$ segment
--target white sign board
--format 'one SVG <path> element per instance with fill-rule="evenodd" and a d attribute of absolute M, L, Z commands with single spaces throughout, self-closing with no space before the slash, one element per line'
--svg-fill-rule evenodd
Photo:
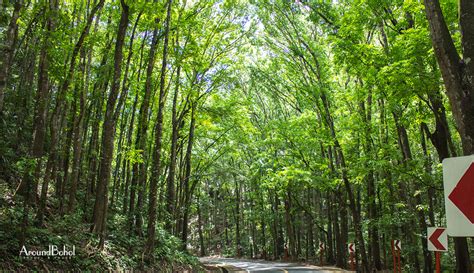
<path fill-rule="evenodd" d="M 442 227 L 428 227 L 427 230 L 427 247 L 429 251 L 441 251 L 445 252 L 448 251 L 448 242 L 446 228 Z"/>
<path fill-rule="evenodd" d="M 355 251 L 355 243 L 349 243 L 348 246 L 348 252 L 350 253 L 354 253 Z"/>
<path fill-rule="evenodd" d="M 443 176 L 444 188 L 445 204 L 447 223 L 448 235 L 456 237 L 474 237 L 474 155 L 461 157 L 447 158 L 443 160 Z"/>
<path fill-rule="evenodd" d="M 393 240 L 392 242 L 394 249 L 394 250 L 399 251 L 401 251 L 401 241 L 399 240 Z"/>

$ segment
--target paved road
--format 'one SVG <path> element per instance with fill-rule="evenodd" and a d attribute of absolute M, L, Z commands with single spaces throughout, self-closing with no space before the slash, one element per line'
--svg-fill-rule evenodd
<path fill-rule="evenodd" d="M 203 264 L 208 265 L 212 265 L 221 267 L 225 268 L 229 272 L 253 272 L 268 273 L 273 272 L 278 273 L 284 272 L 295 273 L 310 273 L 317 272 L 322 273 L 351 272 L 332 267 L 321 267 L 301 264 L 285 262 L 273 262 L 261 260 L 236 259 L 232 258 L 208 257 L 204 257 L 199 259 Z"/>

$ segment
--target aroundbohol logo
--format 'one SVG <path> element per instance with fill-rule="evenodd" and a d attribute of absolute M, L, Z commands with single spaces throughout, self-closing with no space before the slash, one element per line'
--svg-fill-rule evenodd
<path fill-rule="evenodd" d="M 62 245 L 62 249 L 55 245 L 48 245 L 48 249 L 46 250 L 29 250 L 23 245 L 19 253 L 20 258 L 21 257 L 28 258 L 40 258 L 42 257 L 50 259 L 51 258 L 57 258 L 66 259 L 71 258 L 71 257 L 76 255 L 75 248 L 75 246 L 70 247 L 66 245 Z"/>

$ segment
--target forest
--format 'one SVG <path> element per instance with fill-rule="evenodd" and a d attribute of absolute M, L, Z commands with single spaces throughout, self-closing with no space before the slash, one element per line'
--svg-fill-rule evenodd
<path fill-rule="evenodd" d="M 355 243 L 357 272 L 379 272 L 392 269 L 391 239 L 402 241 L 401 261 L 403 272 L 435 272 L 434 253 L 427 250 L 427 226 L 446 226 L 442 162 L 446 158 L 474 154 L 474 0 L 33 0 L 0 0 L 0 269 L 7 271 L 42 271 L 57 270 L 118 271 L 129 270 L 162 272 L 205 271 L 198 257 L 215 256 L 320 263 L 320 243 L 325 244 L 324 264 L 349 269 L 347 243 Z M 451 237 L 448 252 L 441 255 L 443 272 L 472 272 L 474 238 Z M 28 257 L 26 249 L 39 253 L 52 245 L 74 249 L 74 255 L 66 257 Z"/>

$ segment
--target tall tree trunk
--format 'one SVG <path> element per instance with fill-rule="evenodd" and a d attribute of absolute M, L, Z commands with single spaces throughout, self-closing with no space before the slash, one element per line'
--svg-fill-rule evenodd
<path fill-rule="evenodd" d="M 129 168 L 130 168 L 130 160 L 123 160 L 123 167 L 125 183 L 123 191 L 123 202 L 122 213 L 127 214 L 128 196 L 128 190 L 130 182 L 130 177 L 131 173 Z M 127 149 L 130 149 L 132 144 L 132 137 L 133 131 L 135 124 L 135 114 L 138 101 L 139 94 L 140 93 L 136 92 L 133 104 L 131 111 L 131 118 L 129 126 L 127 130 L 127 141 L 126 145 Z M 139 21 L 143 13 L 141 9 L 135 21 L 132 32 L 129 45 L 129 54 L 127 58 L 126 73 L 127 76 L 129 67 L 133 54 L 133 42 L 135 38 L 136 29 Z M 129 84 L 128 77 L 124 77 L 122 84 L 122 89 L 129 89 Z M 139 67 L 141 67 L 142 56 L 143 52 L 143 47 L 144 43 L 142 43 L 140 60 Z M 133 222 L 133 218 L 131 218 L 130 222 L 129 220 L 130 231 L 132 230 Z M 137 82 L 139 81 L 141 72 L 139 70 Z M 147 39 L 143 39 L 144 41 Z"/>
<path fill-rule="evenodd" d="M 178 65 L 177 72 L 177 76 L 174 96 L 173 97 L 173 101 L 171 117 L 171 121 L 172 131 L 171 136 L 170 159 L 169 170 L 167 182 L 167 189 L 174 189 L 176 172 L 177 151 L 178 147 L 178 136 L 180 125 L 181 120 L 178 120 L 177 113 L 177 101 L 179 90 L 180 67 Z M 167 191 L 167 198 L 174 200 L 174 192 Z M 179 216 L 178 222 L 182 220 Z"/>
<path fill-rule="evenodd" d="M 168 179 L 167 183 L 166 192 L 166 213 L 167 213 L 165 221 L 165 228 L 170 232 L 172 232 L 172 224 L 173 220 L 172 219 L 174 214 L 175 190 L 174 180 Z M 166 57 L 165 53 L 167 54 L 168 45 L 169 27 L 170 15 L 172 0 L 168 0 L 168 6 L 166 22 L 165 27 L 165 41 L 163 55 L 163 64 L 166 64 Z M 162 68 L 162 76 L 161 74 L 162 79 L 160 89 L 160 102 L 162 96 L 161 91 L 162 89 L 164 93 L 164 85 L 163 87 L 165 81 L 164 76 L 165 68 Z M 161 127 L 159 132 L 157 129 L 157 133 L 161 134 Z M 159 112 L 161 114 L 161 104 Z M 157 151 L 160 153 L 162 151 Z M 157 139 L 158 141 L 158 136 Z M 161 147 L 161 142 L 160 145 Z"/>
<path fill-rule="evenodd" d="M 345 248 L 346 243 L 347 242 L 343 241 L 343 236 L 342 231 L 340 228 L 340 224 L 341 222 L 339 217 L 340 215 L 342 220 L 342 216 L 339 210 L 340 208 L 340 204 L 338 204 L 337 199 L 337 193 L 334 193 L 330 195 L 335 202 L 328 202 L 332 207 L 331 211 L 333 212 L 332 221 L 331 225 L 332 224 L 334 228 L 336 257 L 336 266 L 343 268 L 344 266 L 344 262 L 343 257 L 345 256 L 346 252 L 346 246 Z"/>
<path fill-rule="evenodd" d="M 197 201 L 198 227 L 199 244 L 200 250 L 200 256 L 202 257 L 206 255 L 204 243 L 203 227 L 202 218 L 201 206 L 199 198 L 199 196 L 198 194 Z"/>
<path fill-rule="evenodd" d="M 280 208 L 280 200 L 277 192 L 274 193 L 275 201 L 275 209 L 276 213 L 275 215 L 276 221 L 276 242 L 277 258 L 280 258 L 284 251 L 285 242 L 283 233 L 282 216 L 281 217 L 279 206 Z"/>
<path fill-rule="evenodd" d="M 81 54 L 83 58 L 82 64 L 80 66 L 80 76 L 79 78 L 81 82 L 78 87 L 79 95 L 79 113 L 74 122 L 73 137 L 73 161 L 71 177 L 71 183 L 69 193 L 68 208 L 68 212 L 72 212 L 74 210 L 76 199 L 76 195 L 79 177 L 80 166 L 80 162 L 82 151 L 82 145 L 83 129 L 84 121 L 85 107 L 87 92 L 88 87 L 84 84 L 82 82 L 85 71 L 86 60 L 85 59 L 85 50 L 81 49 Z"/>
<path fill-rule="evenodd" d="M 183 250 L 187 249 L 186 248 L 188 232 L 188 227 L 189 213 L 191 202 L 192 195 L 194 191 L 194 187 L 190 188 L 189 184 L 191 175 L 191 158 L 194 140 L 194 136 L 196 117 L 195 118 L 196 112 L 196 107 L 197 102 L 192 104 L 191 109 L 192 107 L 191 114 L 191 119 L 189 131 L 187 148 L 185 158 L 185 173 L 183 189 L 185 197 L 184 200 L 184 210 L 182 230 L 182 234 L 181 238 L 183 245 Z"/>
<path fill-rule="evenodd" d="M 53 19 L 58 6 L 58 2 L 53 0 L 49 1 L 49 8 L 51 15 L 49 16 L 45 26 L 46 33 L 40 55 L 38 83 L 38 88 L 36 96 L 36 103 L 34 121 L 33 142 L 31 154 L 36 162 L 34 176 L 32 180 L 29 179 L 29 174 L 25 181 L 28 185 L 27 186 L 29 195 L 25 195 L 33 204 L 36 200 L 37 188 L 37 182 L 39 179 L 41 167 L 41 157 L 43 157 L 46 128 L 47 105 L 49 89 L 49 77 L 48 72 L 50 57 L 48 49 L 51 45 L 51 33 L 54 29 L 54 23 Z M 43 226 L 43 221 L 44 211 L 46 206 L 46 202 L 48 185 L 46 184 L 49 180 L 43 180 L 42 192 L 41 193 L 40 206 L 37 215 L 37 221 L 38 225 Z"/>
<path fill-rule="evenodd" d="M 153 254 L 155 242 L 156 209 L 157 194 L 158 182 L 160 178 L 161 164 L 161 151 L 162 145 L 163 123 L 163 114 L 166 97 L 166 91 L 165 86 L 168 52 L 168 48 L 170 25 L 172 4 L 172 0 L 167 0 L 167 12 L 165 24 L 164 37 L 163 53 L 161 70 L 160 81 L 160 89 L 158 103 L 159 103 L 155 131 L 155 147 L 153 153 L 153 161 L 152 173 L 150 181 L 149 201 L 148 212 L 147 240 L 145 248 L 145 255 L 149 261 L 153 259 Z M 168 213 L 172 213 L 172 211 L 168 211 Z"/>
<path fill-rule="evenodd" d="M 100 152 L 99 142 L 100 120 L 102 119 L 103 107 L 105 96 L 100 90 L 107 90 L 109 82 L 109 78 L 106 74 L 104 82 L 95 84 L 93 92 L 96 94 L 97 99 L 95 105 L 94 119 L 92 123 L 89 151 L 88 152 L 88 172 L 86 188 L 86 197 L 84 201 L 84 219 L 88 219 L 90 220 L 88 212 L 89 202 L 90 196 L 94 195 L 95 191 L 95 187 L 97 178 L 98 169 L 98 165 L 97 163 Z M 107 61 L 107 55 L 108 49 L 107 49 L 101 62 L 101 66 L 105 66 Z"/>
<path fill-rule="evenodd" d="M 308 244 L 307 251 L 307 260 L 313 259 L 315 256 L 314 239 L 313 228 L 314 226 L 313 221 L 313 217 L 306 215 L 307 229 L 307 240 Z M 308 207 L 311 208 L 312 206 L 311 197 L 312 191 L 311 189 L 307 189 L 307 197 Z"/>
<path fill-rule="evenodd" d="M 334 250 L 335 250 L 333 242 L 333 230 L 331 227 L 335 221 L 333 216 L 332 209 L 332 200 L 331 195 L 332 195 L 329 191 L 326 195 L 327 200 L 329 200 L 326 205 L 326 208 L 328 227 L 326 256 L 326 260 L 330 263 L 337 262 L 337 254 L 334 258 Z M 323 151 L 326 151 L 321 143 L 321 148 L 322 154 L 326 154 L 329 161 L 329 166 L 332 173 L 336 173 L 334 165 L 334 160 L 335 156 L 333 156 L 333 150 L 329 145 L 327 154 Z M 321 208 L 321 213 L 323 210 L 322 203 L 320 200 Z M 319 194 L 318 199 L 322 198 L 321 194 Z M 344 245 L 347 241 L 343 241 Z M 342 201 L 346 202 L 345 200 Z M 337 251 L 337 244 L 336 249 Z"/>
<path fill-rule="evenodd" d="M 463 60 L 460 58 L 448 29 L 438 0 L 424 0 L 427 19 L 429 23 L 432 42 L 436 57 L 440 68 L 455 121 L 461 138 L 464 154 L 469 155 L 474 153 L 474 84 L 472 80 L 474 76 L 474 2 L 469 0 L 463 0 L 459 1 L 461 40 Z M 457 270 L 468 269 L 469 262 L 464 261 L 463 267 L 458 263 Z M 463 260 L 468 256 L 462 256 Z"/>
<path fill-rule="evenodd" d="M 173 98 L 171 118 L 172 133 L 171 134 L 170 163 L 168 167 L 169 173 L 166 182 L 168 187 L 174 187 L 175 183 L 176 172 L 178 156 L 178 151 L 181 151 L 180 156 L 181 165 L 184 161 L 183 158 L 183 150 L 184 140 L 178 144 L 179 136 L 179 132 L 182 126 L 184 125 L 183 120 L 186 114 L 190 110 L 187 108 L 189 101 L 189 93 L 186 101 L 182 107 L 182 111 L 178 114 L 178 100 L 180 84 L 181 64 L 178 63 L 176 80 L 175 83 L 175 90 Z M 179 198 L 174 198 L 177 199 L 175 203 L 181 202 L 182 203 L 175 206 L 181 208 L 172 215 L 172 221 L 176 219 L 176 231 L 175 229 L 176 236 L 182 236 L 183 228 L 188 228 L 183 225 L 186 212 L 186 194 L 182 194 L 183 189 L 182 184 L 185 184 L 186 174 L 187 169 L 180 166 L 180 171 L 177 177 L 181 177 L 177 190 Z M 176 47 L 180 47 L 178 41 L 176 41 Z M 179 37 L 177 33 L 175 37 Z M 189 181 L 187 181 L 187 182 L 189 186 Z M 183 214 L 181 218 L 181 213 Z"/>
<path fill-rule="evenodd" d="M 114 58 L 114 70 L 111 88 L 107 101 L 106 110 L 103 126 L 102 135 L 102 145 L 99 177 L 97 185 L 96 196 L 94 207 L 92 231 L 100 236 L 99 249 L 103 248 L 105 241 L 106 222 L 108 202 L 108 185 L 110 178 L 111 165 L 114 149 L 115 122 L 114 117 L 116 103 L 120 87 L 120 81 L 121 75 L 123 54 L 122 50 L 129 19 L 129 9 L 124 0 L 121 0 L 121 4 L 122 10 L 116 38 Z"/>
<path fill-rule="evenodd" d="M 70 112 L 70 116 L 67 118 L 66 110 L 63 117 L 66 119 L 66 125 L 64 129 L 66 135 L 66 139 L 62 146 L 63 150 L 59 155 L 61 157 L 62 169 L 63 169 L 62 174 L 62 178 L 58 179 L 59 187 L 61 191 L 59 203 L 59 211 L 62 216 L 64 212 L 65 198 L 65 190 L 67 187 L 70 175 L 69 174 L 69 167 L 72 142 L 73 142 L 74 125 L 76 118 L 77 112 L 76 114 L 76 109 L 77 105 L 73 102 L 72 108 Z M 66 101 L 65 110 L 67 109 L 70 103 Z M 77 93 L 77 89 L 73 92 Z"/>
<path fill-rule="evenodd" d="M 112 191 L 110 199 L 110 207 L 113 211 L 114 210 L 116 197 L 118 194 L 118 185 L 120 178 L 120 169 L 123 153 L 123 145 L 124 137 L 126 129 L 125 128 L 128 123 L 128 114 L 126 114 L 126 111 L 122 111 L 120 122 L 121 124 L 119 128 L 120 128 L 119 138 L 117 144 L 117 153 L 114 173 L 113 178 L 113 182 Z M 126 75 L 123 76 L 126 77 Z M 123 168 L 122 171 L 124 171 Z"/>
<path fill-rule="evenodd" d="M 240 207 L 241 203 L 241 186 L 237 179 L 235 175 L 234 174 L 235 196 L 236 200 L 235 201 L 235 213 L 234 211 L 235 217 L 235 222 L 236 226 L 235 239 L 236 245 L 235 243 L 237 257 L 241 257 L 242 255 L 241 234 L 241 218 L 240 220 L 241 211 Z"/>
<path fill-rule="evenodd" d="M 113 187 L 111 199 L 111 207 L 115 206 L 114 205 L 114 201 L 117 194 L 117 184 L 120 179 L 119 173 L 120 169 L 120 164 L 122 160 L 123 155 L 122 149 L 123 143 L 123 138 L 125 134 L 125 128 L 127 124 L 129 114 L 125 111 L 121 111 L 121 108 L 127 99 L 128 95 L 129 87 L 129 70 L 133 54 L 133 44 L 135 39 L 135 35 L 137 26 L 142 14 L 143 10 L 141 10 L 138 15 L 133 26 L 128 48 L 128 55 L 125 67 L 124 75 L 122 81 L 122 90 L 120 98 L 117 107 L 115 111 L 115 115 L 114 119 L 117 119 L 119 113 L 122 112 L 120 133 L 118 145 L 118 154 L 116 158 L 116 167 L 115 171 Z M 127 134 L 129 144 L 131 141 L 131 134 L 133 130 L 133 121 L 135 113 L 134 113 L 136 105 L 138 93 L 137 94 L 134 103 L 131 115 L 132 117 L 131 126 L 127 128 Z M 125 173 L 125 168 L 122 167 L 122 172 Z M 124 160 L 124 167 L 126 160 Z M 141 66 L 139 66 L 140 71 Z"/>
<path fill-rule="evenodd" d="M 136 208 L 132 207 L 133 213 L 135 213 L 135 229 L 138 235 L 142 235 L 142 213 L 143 201 L 145 197 L 145 192 L 147 177 L 147 170 L 145 162 L 148 154 L 146 145 L 147 141 L 148 122 L 149 118 L 150 100 L 152 93 L 152 76 L 155 62 L 156 48 L 158 41 L 158 26 L 155 26 L 153 33 L 152 42 L 150 49 L 146 74 L 144 98 L 140 108 L 136 141 L 136 146 L 143 154 L 143 162 L 135 163 L 134 170 L 134 175 L 137 175 L 138 182 L 132 183 L 138 185 L 138 192 Z M 157 24 L 158 20 L 154 22 Z"/>
<path fill-rule="evenodd" d="M 134 220 L 135 214 L 135 203 L 139 177 L 139 166 L 137 162 L 132 164 L 131 173 L 129 205 L 128 219 L 129 233 L 134 232 L 135 224 Z M 137 135 L 134 148 L 136 149 L 140 142 L 141 134 L 140 129 L 141 131 L 141 126 L 140 121 L 143 110 L 143 102 L 140 107 L 140 111 L 138 115 Z M 145 43 L 147 39 L 147 32 L 146 32 L 141 46 L 140 55 L 140 67 L 142 67 L 143 55 Z M 137 82 L 140 82 L 141 76 L 141 70 L 139 70 L 137 78 Z M 144 193 L 139 193 L 143 196 Z M 141 214 L 138 215 L 141 217 Z"/>
<path fill-rule="evenodd" d="M 347 202 L 347 198 L 345 193 L 341 190 L 340 189 L 339 200 L 340 209 L 341 229 L 341 241 L 345 244 L 341 246 L 344 251 L 346 247 L 346 243 L 348 242 L 348 223 Z M 342 258 L 343 260 L 343 264 L 347 264 L 346 261 L 345 256 L 344 254 Z"/>
<path fill-rule="evenodd" d="M 370 222 L 369 225 L 369 242 L 372 265 L 376 270 L 381 270 L 382 268 L 380 253 L 379 232 L 377 226 L 378 219 L 376 201 L 376 189 L 374 175 L 374 171 L 371 166 L 367 165 L 368 172 L 366 176 L 367 186 L 367 192 L 368 214 Z M 367 103 L 363 102 L 360 103 L 361 116 L 365 124 L 364 138 L 364 147 L 367 158 L 373 158 L 372 143 L 372 91 L 368 90 Z"/>

